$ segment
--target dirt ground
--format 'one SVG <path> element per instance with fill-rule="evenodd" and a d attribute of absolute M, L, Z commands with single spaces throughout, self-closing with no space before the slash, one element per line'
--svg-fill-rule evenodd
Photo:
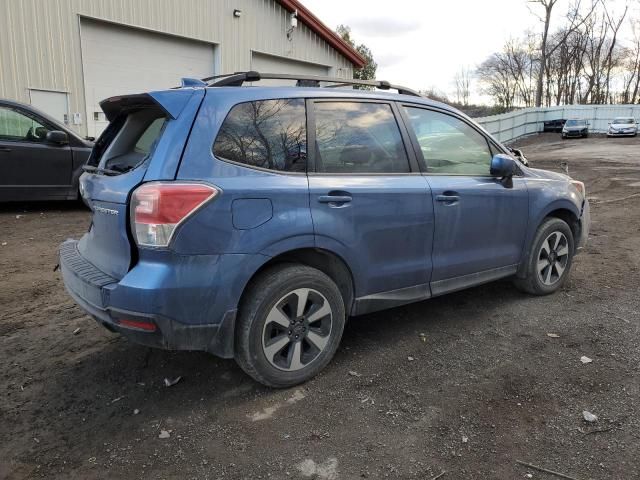
<path fill-rule="evenodd" d="M 336 358 L 320 376 L 298 388 L 277 391 L 263 388 L 244 375 L 234 362 L 199 353 L 159 351 L 133 345 L 99 327 L 73 303 L 64 290 L 59 272 L 55 272 L 57 245 L 68 237 L 79 237 L 89 226 L 89 212 L 77 204 L 35 204 L 0 206 L 0 478 L 123 478 L 340 479 L 371 478 L 430 479 L 444 472 L 441 479 L 478 479 L 557 478 L 518 464 L 517 459 L 580 479 L 640 479 L 640 294 L 640 139 L 592 139 L 560 141 L 557 135 L 545 135 L 521 142 L 533 166 L 558 170 L 560 161 L 568 161 L 571 175 L 585 182 L 592 202 L 592 235 L 586 251 L 576 259 L 569 283 L 556 295 L 538 298 L 521 294 L 506 280 L 413 305 L 351 319 Z M 599 417 L 592 425 L 583 420 L 584 409 Z M 180 376 L 183 380 L 168 389 L 163 382 Z M 588 356 L 594 361 L 583 365 L 580 356 Z M 158 438 L 162 430 L 169 432 L 169 438 Z"/>

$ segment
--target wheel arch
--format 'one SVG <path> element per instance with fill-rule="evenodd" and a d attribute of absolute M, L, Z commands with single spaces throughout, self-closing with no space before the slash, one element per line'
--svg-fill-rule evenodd
<path fill-rule="evenodd" d="M 541 221 L 536 228 L 537 229 L 543 221 L 549 218 L 558 218 L 564 221 L 568 224 L 572 232 L 574 239 L 574 245 L 576 239 L 579 238 L 580 231 L 580 227 L 579 216 L 574 213 L 573 211 L 566 208 L 558 208 L 548 213 Z"/>
<path fill-rule="evenodd" d="M 570 200 L 560 200 L 551 204 L 545 209 L 541 213 L 531 225 L 527 237 L 525 246 L 516 275 L 519 278 L 525 278 L 528 265 L 528 261 L 531 251 L 533 240 L 538 229 L 547 218 L 558 218 L 566 222 L 571 230 L 574 238 L 574 252 L 575 254 L 576 240 L 580 234 L 580 223 L 579 219 L 580 211 Z"/>
<path fill-rule="evenodd" d="M 335 282 L 343 297 L 347 314 L 351 312 L 355 296 L 355 289 L 353 273 L 344 259 L 334 252 L 324 249 L 312 247 L 306 247 L 289 250 L 274 256 L 260 266 L 251 276 L 244 287 L 238 303 L 238 308 L 240 308 L 251 285 L 265 270 L 279 264 L 288 263 L 302 264 L 314 268 L 323 272 Z"/>

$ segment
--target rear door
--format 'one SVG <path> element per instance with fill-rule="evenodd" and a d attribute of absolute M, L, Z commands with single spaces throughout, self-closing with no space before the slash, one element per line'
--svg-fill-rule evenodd
<path fill-rule="evenodd" d="M 132 245 L 129 239 L 129 225 L 128 204 L 131 191 L 144 181 L 173 179 L 198 108 L 205 92 L 200 89 L 115 97 L 100 104 L 111 122 L 98 140 L 88 161 L 87 170 L 80 178 L 80 189 L 83 197 L 93 211 L 92 222 L 88 233 L 83 236 L 78 245 L 81 255 L 102 271 L 117 279 L 122 278 L 131 267 Z"/>
<path fill-rule="evenodd" d="M 353 270 L 357 297 L 367 297 L 371 300 L 406 302 L 427 297 L 431 268 L 431 249 L 433 229 L 433 209 L 428 185 L 419 172 L 413 156 L 405 147 L 406 134 L 397 120 L 396 106 L 393 102 L 340 99 L 336 100 L 309 100 L 310 135 L 314 166 L 309 175 L 310 203 L 317 246 L 339 252 Z"/>
<path fill-rule="evenodd" d="M 513 273 L 520 260 L 528 221 L 528 191 L 523 177 L 513 177 L 513 188 L 506 188 L 499 179 L 490 175 L 490 165 L 495 147 L 481 132 L 461 118 L 441 111 L 405 105 L 404 111 L 407 124 L 411 127 L 414 144 L 426 170 L 425 175 L 432 191 L 435 216 L 435 229 L 433 247 L 433 270 L 431 287 L 434 294 L 466 287 L 472 284 Z"/>
<path fill-rule="evenodd" d="M 56 145 L 46 142 L 46 134 L 53 129 L 47 122 L 32 113 L 21 109 L 0 105 L 0 166 L 2 173 L 0 177 L 0 197 L 6 200 L 66 196 L 72 180 L 72 154 L 70 145 Z"/>

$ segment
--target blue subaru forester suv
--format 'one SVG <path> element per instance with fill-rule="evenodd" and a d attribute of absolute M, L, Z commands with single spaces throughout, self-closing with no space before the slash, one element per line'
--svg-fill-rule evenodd
<path fill-rule="evenodd" d="M 61 271 L 69 293 L 97 322 L 137 343 L 169 349 L 206 351 L 236 361 L 250 376 L 268 386 L 285 387 L 305 381 L 324 368 L 336 352 L 347 317 L 414 302 L 509 276 L 522 291 L 539 295 L 555 292 L 567 281 L 573 257 L 586 242 L 589 226 L 589 208 L 583 184 L 564 175 L 527 167 L 473 121 L 454 109 L 385 82 L 304 77 L 291 87 L 243 86 L 243 82 L 291 76 L 246 72 L 215 79 L 210 83 L 186 79 L 180 89 L 109 98 L 101 104 L 110 124 L 98 140 L 81 178 L 81 194 L 94 213 L 89 231 L 78 241 L 68 239 L 60 248 Z M 378 91 L 327 87 L 352 83 L 378 87 Z"/>

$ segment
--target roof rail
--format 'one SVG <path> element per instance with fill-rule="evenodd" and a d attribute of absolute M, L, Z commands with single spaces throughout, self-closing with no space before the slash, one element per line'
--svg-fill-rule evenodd
<path fill-rule="evenodd" d="M 203 78 L 202 82 L 211 82 L 206 85 L 213 87 L 234 86 L 242 86 L 244 82 L 253 82 L 267 79 L 296 80 L 296 86 L 313 87 L 320 87 L 321 82 L 333 84 L 325 86 L 327 88 L 335 88 L 343 86 L 356 85 L 368 86 L 384 90 L 396 90 L 400 94 L 415 96 L 421 96 L 419 93 L 409 88 L 392 84 L 387 81 L 379 80 L 363 80 L 307 75 L 282 74 L 272 73 L 262 73 L 254 71 L 249 71 L 245 72 L 237 72 L 232 74 L 220 75 Z"/>

